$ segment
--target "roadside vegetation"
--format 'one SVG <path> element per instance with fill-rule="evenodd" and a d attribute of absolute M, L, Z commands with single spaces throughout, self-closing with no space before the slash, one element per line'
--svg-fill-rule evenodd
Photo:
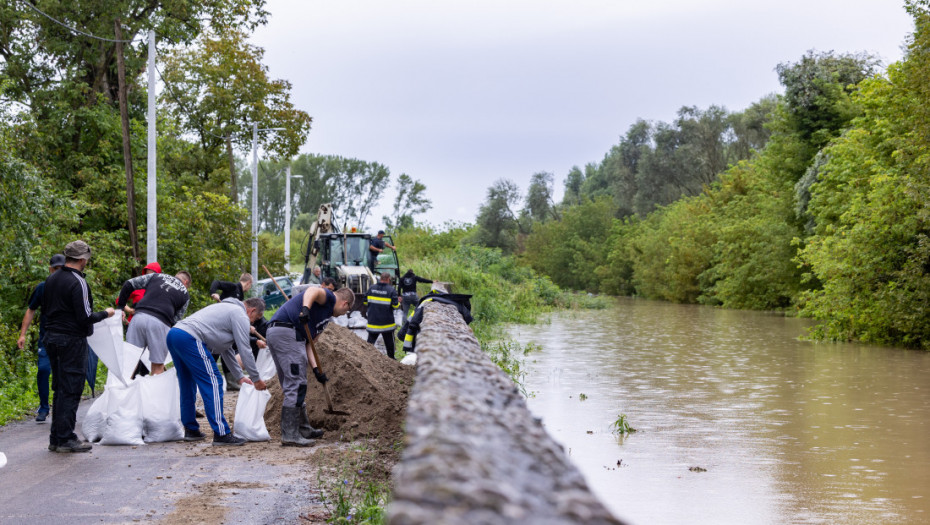
<path fill-rule="evenodd" d="M 907 40 L 906 56 L 883 69 L 875 57 L 863 53 L 808 52 L 796 61 L 775 66 L 785 94 L 766 95 L 743 111 L 731 112 L 719 106 L 681 108 L 674 122 L 635 122 L 601 161 L 574 168 L 566 175 L 562 202 L 553 201 L 553 173 L 534 173 L 525 194 L 509 179 L 491 185 L 477 218 L 476 240 L 512 255 L 563 288 L 741 309 L 775 310 L 819 320 L 810 336 L 820 339 L 847 340 L 930 349 L 930 189 L 925 151 L 930 131 L 930 26 L 930 1 L 916 0 L 905 2 L 917 30 Z"/>

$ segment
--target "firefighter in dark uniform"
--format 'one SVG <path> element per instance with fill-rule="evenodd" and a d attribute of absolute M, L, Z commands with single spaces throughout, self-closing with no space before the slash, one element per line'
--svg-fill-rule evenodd
<path fill-rule="evenodd" d="M 380 276 L 380 281 L 369 288 L 364 302 L 367 306 L 367 319 L 368 343 L 374 344 L 380 334 L 382 336 L 387 354 L 390 358 L 395 359 L 395 351 L 394 334 L 396 327 L 394 313 L 399 307 L 398 294 L 396 290 L 390 283 L 390 274 L 384 271 Z"/>

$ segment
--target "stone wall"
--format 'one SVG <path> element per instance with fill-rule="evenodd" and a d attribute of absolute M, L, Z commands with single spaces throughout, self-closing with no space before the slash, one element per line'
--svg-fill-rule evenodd
<path fill-rule="evenodd" d="M 406 424 L 407 442 L 401 461 L 394 469 L 394 499 L 388 510 L 388 522 L 393 525 L 410 524 L 561 524 L 565 523 L 620 524 L 591 492 L 579 471 L 529 411 L 524 400 L 510 379 L 482 352 L 476 339 L 454 307 L 433 302 L 425 305 L 426 311 L 416 346 L 418 357 L 416 382 L 410 397 Z"/>

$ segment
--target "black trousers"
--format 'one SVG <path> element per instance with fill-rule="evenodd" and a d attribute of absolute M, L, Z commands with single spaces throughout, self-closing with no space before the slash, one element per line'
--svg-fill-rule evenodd
<path fill-rule="evenodd" d="M 382 336 L 386 351 L 388 356 L 394 360 L 395 356 L 394 329 L 389 331 L 379 332 L 368 331 L 368 336 L 367 341 L 370 345 L 375 343 L 379 335 Z"/>
<path fill-rule="evenodd" d="M 87 366 L 88 347 L 86 338 L 66 334 L 46 333 L 46 349 L 52 369 L 52 388 L 54 392 L 52 412 L 52 420 L 49 445 L 59 446 L 69 441 L 78 439 L 74 431 L 76 424 L 76 415 L 83 391 Z"/>

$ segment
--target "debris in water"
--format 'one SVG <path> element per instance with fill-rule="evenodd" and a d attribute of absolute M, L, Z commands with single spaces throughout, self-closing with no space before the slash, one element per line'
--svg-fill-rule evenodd
<path fill-rule="evenodd" d="M 694 466 L 689 468 L 689 471 L 694 472 L 700 473 L 701 472 L 705 472 L 708 470 L 699 466 Z"/>

